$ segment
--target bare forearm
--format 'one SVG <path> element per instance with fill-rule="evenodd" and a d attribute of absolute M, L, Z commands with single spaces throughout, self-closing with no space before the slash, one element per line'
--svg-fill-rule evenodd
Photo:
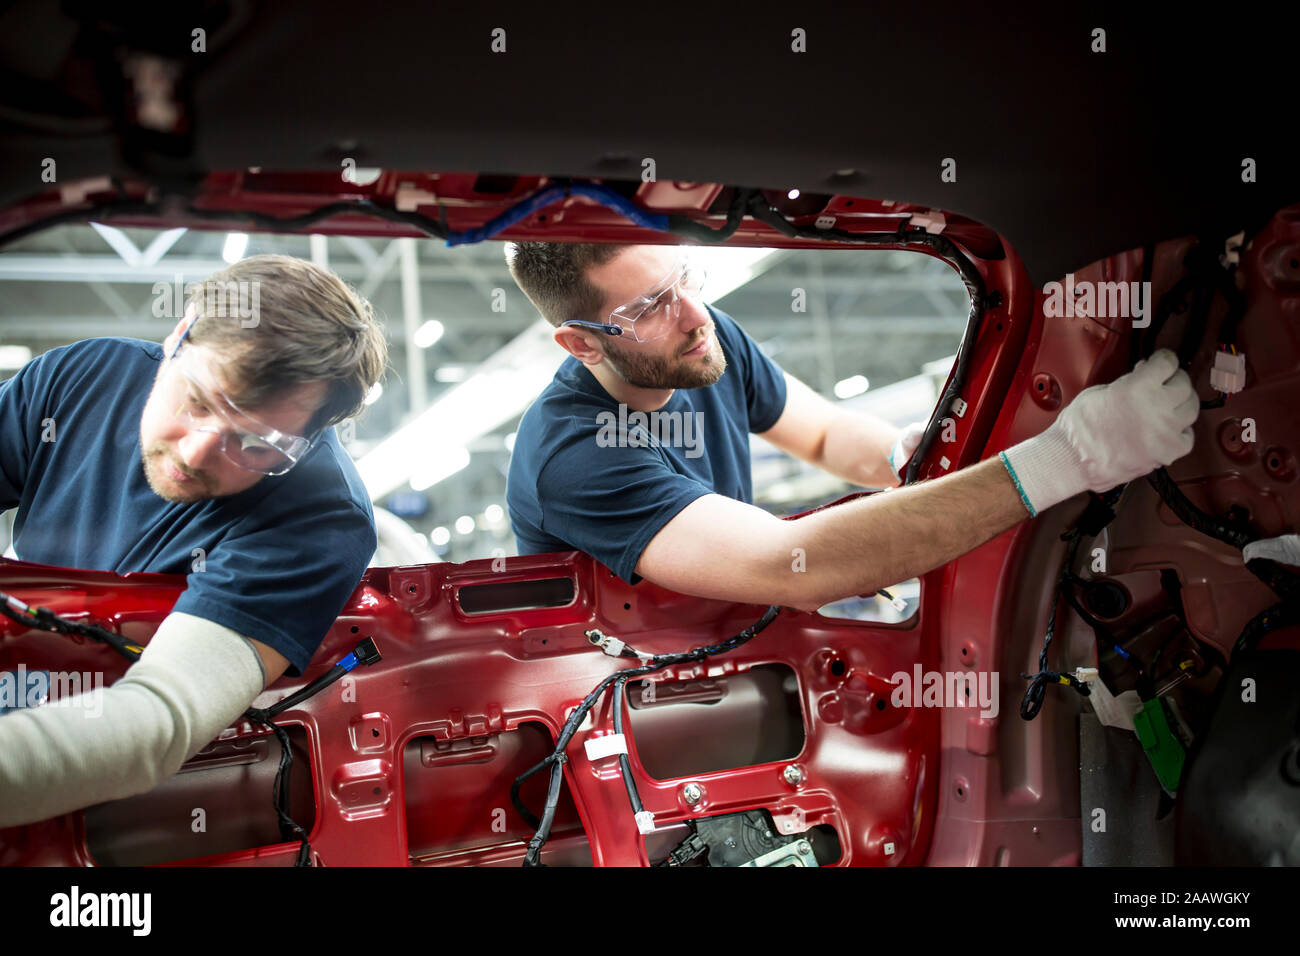
<path fill-rule="evenodd" d="M 975 548 L 1030 516 L 1004 465 L 995 457 L 941 478 L 887 491 L 790 521 L 782 557 L 793 606 L 811 608 L 852 595 L 868 593 L 932 570 Z M 789 559 L 790 552 L 803 561 Z"/>
<path fill-rule="evenodd" d="M 868 487 L 890 487 L 896 483 L 889 466 L 888 455 L 902 430 L 875 415 L 845 412 L 839 416 L 828 430 L 819 465 L 822 469 L 856 485 Z"/>

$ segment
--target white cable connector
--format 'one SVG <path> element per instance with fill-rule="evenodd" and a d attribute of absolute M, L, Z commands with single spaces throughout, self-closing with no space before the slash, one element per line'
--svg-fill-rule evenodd
<path fill-rule="evenodd" d="M 1121 693 L 1118 697 L 1113 696 L 1100 677 L 1099 670 L 1094 667 L 1078 667 L 1074 672 L 1075 678 L 1089 686 L 1090 692 L 1088 698 L 1098 719 L 1102 724 L 1135 733 L 1133 717 L 1144 706 L 1136 691 L 1131 690 Z"/>
<path fill-rule="evenodd" d="M 655 832 L 654 815 L 649 811 L 643 810 L 635 814 L 635 819 L 639 833 L 644 834 Z"/>
<path fill-rule="evenodd" d="M 593 645 L 600 647 L 605 654 L 615 657 L 620 657 L 626 645 L 624 641 L 604 634 L 596 628 L 585 632 L 588 639 Z"/>
<path fill-rule="evenodd" d="M 1245 353 L 1232 353 L 1218 350 L 1215 355 L 1215 361 L 1210 373 L 1211 386 L 1221 393 L 1231 394 L 1242 391 L 1245 384 Z"/>

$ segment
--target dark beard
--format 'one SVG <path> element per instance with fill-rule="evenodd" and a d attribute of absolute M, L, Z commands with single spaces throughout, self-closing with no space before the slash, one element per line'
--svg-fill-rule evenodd
<path fill-rule="evenodd" d="M 726 360 L 715 333 L 711 332 L 712 340 L 707 364 L 695 368 L 678 358 L 648 357 L 636 347 L 626 348 L 609 341 L 604 342 L 606 358 L 612 370 L 631 386 L 652 389 L 690 389 L 709 386 L 717 382 L 726 370 Z"/>

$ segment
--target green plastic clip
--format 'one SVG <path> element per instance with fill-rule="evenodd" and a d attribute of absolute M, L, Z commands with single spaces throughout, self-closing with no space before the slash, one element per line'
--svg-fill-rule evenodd
<path fill-rule="evenodd" d="M 1134 729 L 1163 789 L 1171 796 L 1175 796 L 1184 766 L 1186 753 L 1182 743 L 1171 728 L 1169 715 L 1161 698 L 1143 701 L 1143 707 L 1134 716 Z"/>

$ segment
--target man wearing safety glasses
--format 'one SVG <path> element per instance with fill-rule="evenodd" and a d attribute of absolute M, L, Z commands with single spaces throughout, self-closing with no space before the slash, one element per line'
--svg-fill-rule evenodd
<path fill-rule="evenodd" d="M 729 316 L 699 299 L 699 281 L 674 246 L 595 245 L 522 242 L 506 250 L 515 281 L 555 329 L 554 340 L 570 353 L 553 380 L 525 414 L 517 431 L 506 492 L 520 554 L 582 549 L 633 585 L 643 577 L 678 592 L 709 598 L 812 610 L 837 599 L 869 593 L 941 566 L 1041 510 L 1088 490 L 1105 492 L 1190 452 L 1199 400 L 1173 352 L 1161 350 L 1113 382 L 1083 390 L 1045 431 L 979 463 L 936 479 L 784 521 L 752 505 L 748 434 L 757 433 L 777 447 L 857 485 L 890 488 L 919 441 L 919 425 L 902 431 L 886 422 L 839 409 L 768 360 Z M 683 448 L 686 429 L 645 428 L 657 412 L 670 427 L 697 421 L 703 449 Z M 620 430 L 613 441 L 603 423 L 617 420 Z"/>
<path fill-rule="evenodd" d="M 753 500 L 748 435 L 757 432 L 777 446 L 857 484 L 884 486 L 897 480 L 890 454 L 901 464 L 919 441 L 920 427 L 903 431 L 878 418 L 843 413 L 765 357 L 732 318 L 701 299 L 706 277 L 687 250 L 673 246 L 638 246 L 521 242 L 506 248 L 512 275 L 533 304 L 556 328 L 554 340 L 570 353 L 552 383 L 526 413 L 517 432 L 508 479 L 507 502 L 520 554 L 579 549 L 593 555 L 632 584 L 643 576 L 693 594 L 709 582 L 642 566 L 651 542 L 666 526 L 682 528 L 703 556 L 721 542 L 689 516 L 683 523 L 673 520 L 704 496 L 733 506 Z M 645 429 L 656 418 L 676 431 Z M 602 421 L 623 430 L 613 442 Z M 772 516 L 750 507 L 751 521 Z"/>
<path fill-rule="evenodd" d="M 187 587 L 126 675 L 102 693 L 97 720 L 85 719 L 86 708 L 22 708 L 0 717 L 0 826 L 19 825 L 147 790 L 169 776 L 243 712 L 261 691 L 287 671 L 300 676 L 362 575 L 377 545 L 369 496 L 331 426 L 356 414 L 386 365 L 386 343 L 369 305 L 334 275 L 302 259 L 256 255 L 196 285 L 183 316 L 162 345 L 128 338 L 91 339 L 47 351 L 0 385 L 0 512 L 16 506 L 13 551 L 21 560 L 84 569 L 185 573 Z M 256 309 L 234 308 L 223 290 L 254 290 Z"/>

